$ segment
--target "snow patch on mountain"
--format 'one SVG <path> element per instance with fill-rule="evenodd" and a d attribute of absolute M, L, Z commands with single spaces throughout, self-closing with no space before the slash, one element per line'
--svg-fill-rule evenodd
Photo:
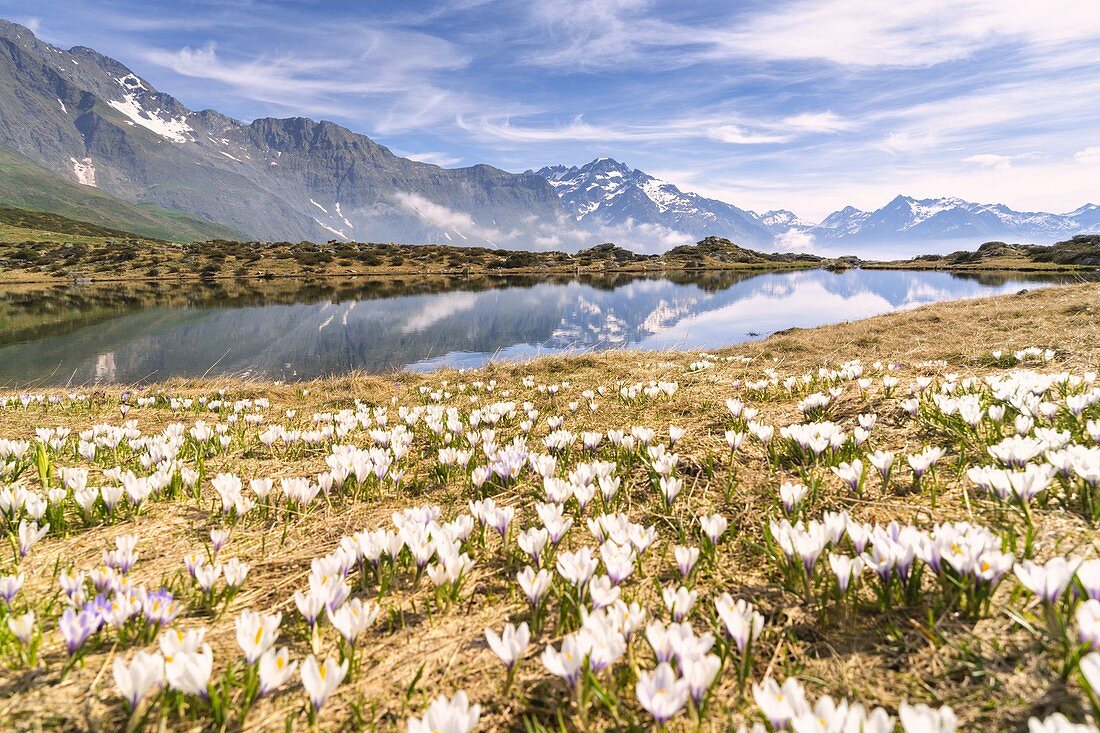
<path fill-rule="evenodd" d="M 814 227 L 814 234 L 823 233 L 834 238 L 858 234 L 861 230 L 863 224 L 872 214 L 859 210 L 851 206 L 847 206 L 842 209 L 831 214 Z"/>
<path fill-rule="evenodd" d="M 318 219 L 314 217 L 313 220 L 320 226 L 324 229 L 342 239 L 346 241 L 350 241 L 346 234 L 343 232 L 327 225 L 322 222 Z"/>
<path fill-rule="evenodd" d="M 145 91 L 148 91 L 140 79 L 132 73 L 131 73 L 117 79 L 120 86 L 121 86 L 129 92 L 134 93 Z"/>
<path fill-rule="evenodd" d="M 350 229 L 354 228 L 353 224 L 345 217 L 341 210 L 341 204 L 338 202 L 336 202 L 334 208 L 337 214 L 346 226 Z"/>
<path fill-rule="evenodd" d="M 69 159 L 73 165 L 73 169 L 78 183 L 89 186 L 96 187 L 95 170 L 92 159 L 88 156 L 78 161 L 74 156 Z"/>
<path fill-rule="evenodd" d="M 924 198 L 898 196 L 880 209 L 867 212 L 848 205 L 815 224 L 781 208 L 758 214 L 721 201 L 682 191 L 672 184 L 608 158 L 598 158 L 583 166 L 547 166 L 537 171 L 557 193 L 566 214 L 589 229 L 644 225 L 682 232 L 697 239 L 712 235 L 726 237 L 744 246 L 770 250 L 807 251 L 824 248 L 839 254 L 850 246 L 861 251 L 904 244 L 915 250 L 925 245 L 965 247 L 996 239 L 1049 243 L 1078 234 L 1100 232 L 1100 206 L 1089 204 L 1067 214 L 1015 211 L 1002 204 L 976 204 L 956 197 Z"/>
<path fill-rule="evenodd" d="M 997 240 L 1046 244 L 1070 238 L 1075 234 L 1100 232 L 1100 212 L 1094 204 L 1088 204 L 1066 214 L 1016 211 L 1002 204 L 980 204 L 953 197 L 919 199 L 907 196 L 898 196 L 875 211 L 863 211 L 850 206 L 833 213 L 816 225 L 806 230 L 816 242 L 834 251 L 851 248 L 865 251 L 871 248 L 900 248 L 913 253 L 968 248 L 984 242 Z"/>
<path fill-rule="evenodd" d="M 117 80 L 126 92 L 121 100 L 110 100 L 107 104 L 128 118 L 134 123 L 147 129 L 164 138 L 176 143 L 194 142 L 193 129 L 187 123 L 185 116 L 171 117 L 161 117 L 165 114 L 163 109 L 149 110 L 143 106 L 142 101 L 151 98 L 146 87 L 135 75 L 129 74 Z"/>
<path fill-rule="evenodd" d="M 657 207 L 660 212 L 665 213 L 678 204 L 682 205 L 686 203 L 682 194 L 672 185 L 658 179 L 651 177 L 641 183 L 640 188 Z"/>

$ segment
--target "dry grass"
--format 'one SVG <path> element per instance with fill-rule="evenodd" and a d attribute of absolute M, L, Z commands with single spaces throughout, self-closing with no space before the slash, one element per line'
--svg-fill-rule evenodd
<path fill-rule="evenodd" d="M 267 396 L 274 416 L 291 407 L 307 414 L 350 406 L 355 399 L 374 404 L 419 402 L 418 386 L 497 380 L 497 393 L 510 389 L 513 400 L 532 400 L 546 414 L 564 414 L 583 389 L 608 388 L 597 413 L 570 420 L 574 431 L 646 424 L 664 432 L 671 422 L 689 431 L 679 449 L 686 486 L 673 511 L 677 520 L 716 510 L 730 518 L 730 537 L 714 567 L 706 569 L 696 586 L 752 600 L 767 615 L 769 628 L 752 677 L 799 675 L 815 693 L 830 692 L 893 708 L 903 698 L 952 705 L 971 730 L 1019 729 L 1030 713 L 1057 708 L 1077 695 L 1058 683 L 1035 638 L 1003 613 L 1004 604 L 1021 601 L 999 597 L 992 616 L 973 625 L 952 617 L 930 620 L 917 613 L 818 618 L 800 599 L 784 592 L 760 552 L 761 528 L 778 484 L 790 474 L 770 469 L 754 447 L 739 456 L 735 491 L 727 502 L 722 491 L 731 479 L 723 459 L 710 476 L 703 466 L 708 453 L 724 457 L 725 399 L 736 394 L 734 381 L 759 378 L 765 366 L 793 375 L 856 358 L 906 364 L 903 379 L 921 372 L 914 363 L 942 359 L 950 371 L 979 376 L 995 371 L 988 353 L 1037 345 L 1057 350 L 1056 369 L 1095 370 L 1100 362 L 1100 285 L 1056 287 L 993 299 L 940 304 L 854 323 L 786 333 L 718 353 L 751 358 L 688 374 L 685 366 L 697 357 L 678 353 L 617 353 L 544 359 L 521 365 L 497 363 L 469 373 L 441 372 L 426 375 L 354 376 L 290 385 L 223 381 L 165 383 L 145 392 L 200 396 L 224 388 L 232 398 Z M 524 606 L 510 582 L 516 571 L 491 544 L 479 560 L 462 602 L 447 614 L 425 614 L 426 588 L 407 585 L 383 599 L 384 615 L 359 643 L 363 661 L 361 675 L 340 687 L 321 722 L 324 729 L 403 728 L 405 716 L 421 711 L 433 695 L 464 689 L 483 706 L 482 730 L 522 728 L 525 715 L 556 727 L 553 710 L 567 707 L 565 688 L 545 672 L 535 653 L 555 639 L 544 636 L 533 645 L 508 698 L 500 695 L 501 666 L 484 643 L 483 630 L 519 618 Z M 410 479 L 410 492 L 376 501 L 323 504 L 285 524 L 247 523 L 235 530 L 228 552 L 253 564 L 245 589 L 223 616 L 187 615 L 179 624 L 208 627 L 216 668 L 237 654 L 232 619 L 240 608 L 292 612 L 291 591 L 304 586 L 310 559 L 332 550 L 344 534 L 385 526 L 395 508 L 430 502 L 443 506 L 444 516 L 462 509 L 470 494 L 456 483 L 435 486 L 422 475 Z M 43 541 L 27 560 L 27 594 L 40 598 L 53 592 L 59 567 L 91 567 L 117 535 L 138 532 L 141 557 L 132 575 L 153 584 L 181 573 L 183 554 L 201 549 L 208 530 L 220 524 L 208 485 L 202 502 L 152 502 L 138 519 Z M 43 668 L 34 671 L 0 670 L 0 728 L 20 730 L 121 731 L 125 719 L 109 668 L 118 650 L 107 644 L 61 681 L 57 675 L 66 654 L 50 621 Z M 924 495 L 882 493 L 875 485 L 858 501 L 830 483 L 818 509 L 845 508 L 859 520 L 941 521 L 968 518 L 991 522 L 991 509 L 978 500 L 964 503 L 960 480 L 949 475 L 934 516 Z M 99 393 L 89 407 L 0 410 L 0 438 L 30 438 L 35 427 L 62 425 L 78 430 L 98 421 L 118 422 L 118 387 Z M 207 463 L 206 475 L 229 470 L 245 478 L 311 475 L 324 468 L 324 450 L 308 451 L 297 461 L 274 460 L 261 450 L 240 448 Z M 859 411 L 879 411 L 878 442 L 903 453 L 928 443 L 911 423 L 895 419 L 891 401 L 866 403 L 852 389 L 840 400 L 835 419 L 851 423 Z M 247 730 L 306 729 L 301 689 L 294 687 L 253 709 Z M 1053 511 L 1041 517 L 1040 554 L 1090 547 L 1094 531 L 1073 515 Z M 681 386 L 673 400 L 630 405 L 611 399 L 616 383 L 672 379 Z M 666 539 L 672 524 L 648 497 L 644 471 L 636 466 L 629 475 L 629 512 L 636 521 L 655 522 Z M 660 542 L 637 589 L 640 601 L 659 606 L 659 584 L 673 581 L 670 543 Z M 706 725 L 718 729 L 742 720 L 748 704 L 741 704 L 728 674 Z M 782 426 L 799 420 L 793 401 L 758 402 L 763 421 Z M 182 417 L 156 407 L 129 413 L 147 435 Z M 571 382 L 568 396 L 551 399 L 521 385 L 524 374 L 542 383 Z M 522 484 L 497 501 L 529 507 L 534 501 Z M 169 730 L 200 729 L 199 722 L 171 719 Z M 303 641 L 291 641 L 295 657 L 306 653 Z M 582 524 L 570 533 L 576 543 L 585 532 Z"/>

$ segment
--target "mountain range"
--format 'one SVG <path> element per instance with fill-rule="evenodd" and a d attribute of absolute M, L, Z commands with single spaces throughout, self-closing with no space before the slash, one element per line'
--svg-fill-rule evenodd
<path fill-rule="evenodd" d="M 874 212 L 844 207 L 815 224 L 783 209 L 759 213 L 687 191 L 607 157 L 579 166 L 553 165 L 516 174 L 485 165 L 449 169 L 400 157 L 375 141 L 331 122 L 300 118 L 261 118 L 245 123 L 209 109 L 193 111 L 117 61 L 83 46 L 64 50 L 43 42 L 24 26 L 0 20 L 0 204 L 34 208 L 167 239 L 196 240 L 231 237 L 283 241 L 339 239 L 539 248 L 588 245 L 609 239 L 636 250 L 664 248 L 716 235 L 759 249 L 817 249 L 834 254 L 888 248 L 910 252 L 967 248 L 991 239 L 1045 243 L 1100 230 L 1100 207 L 1089 203 L 1070 213 L 1017 212 L 1003 205 L 977 204 L 954 198 L 918 199 L 901 195 Z"/>
<path fill-rule="evenodd" d="M 372 239 L 378 241 L 448 241 L 493 244 L 517 231 L 556 226 L 560 217 L 557 197 L 541 177 L 506 172 L 486 165 L 449 169 L 401 158 L 372 140 L 333 123 L 299 118 L 261 118 L 245 124 L 212 110 L 192 111 L 116 61 L 84 46 L 63 50 L 38 40 L 26 27 L 0 20 L 0 144 L 60 176 L 130 202 L 188 213 L 228 228 L 245 237 L 272 240 Z"/>
<path fill-rule="evenodd" d="M 550 181 L 570 216 L 579 223 L 594 223 L 612 229 L 629 221 L 661 225 L 697 240 L 715 232 L 746 246 L 770 248 L 818 248 L 837 253 L 890 246 L 906 249 L 926 247 L 940 249 L 963 243 L 967 246 L 996 239 L 1042 243 L 1064 240 L 1076 234 L 1100 232 L 1100 206 L 1088 204 L 1066 214 L 1018 212 L 1000 204 L 976 204 L 956 198 L 919 199 L 900 195 L 876 211 L 864 211 L 848 206 L 814 224 L 787 210 L 772 210 L 761 214 L 693 193 L 683 192 L 672 184 L 608 158 L 600 158 L 582 166 L 547 166 L 535 172 Z"/>
<path fill-rule="evenodd" d="M 1049 243 L 1070 238 L 1075 234 L 1100 232 L 1100 206 L 1087 204 L 1069 213 L 1061 214 L 1015 211 L 1002 204 L 978 204 L 955 198 L 918 199 L 906 196 L 898 196 L 883 207 L 874 211 L 863 211 L 849 206 L 831 214 L 816 225 L 803 229 L 824 247 L 839 245 L 855 247 L 893 243 L 903 244 L 964 242 L 971 246 L 976 243 L 994 240 L 1017 242 Z"/>

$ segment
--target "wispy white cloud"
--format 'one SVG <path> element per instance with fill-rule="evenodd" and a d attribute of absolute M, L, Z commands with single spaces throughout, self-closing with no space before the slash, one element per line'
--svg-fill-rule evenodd
<path fill-rule="evenodd" d="M 1033 160 L 1040 157 L 1036 152 L 1008 155 L 985 153 L 972 155 L 964 158 L 964 162 L 968 162 L 998 171 L 1008 171 L 1012 166 L 1014 161 L 1029 160 Z"/>
<path fill-rule="evenodd" d="M 912 153 L 934 148 L 939 145 L 939 138 L 935 132 L 929 130 L 919 131 L 902 130 L 889 132 L 880 139 L 874 142 L 873 146 L 884 151 L 895 154 L 904 153 Z"/>
<path fill-rule="evenodd" d="M 573 251 L 600 243 L 612 241 L 642 252 L 660 252 L 675 246 L 694 242 L 692 236 L 659 224 L 636 222 L 632 219 L 615 226 L 603 225 L 583 226 L 562 214 L 554 221 L 531 221 L 526 229 L 505 230 L 476 222 L 470 214 L 454 210 L 415 193 L 400 192 L 395 196 L 396 202 L 426 225 L 454 235 L 448 242 L 454 244 L 480 244 L 484 241 L 494 246 L 528 249 Z"/>
<path fill-rule="evenodd" d="M 793 228 L 777 235 L 775 242 L 776 247 L 781 251 L 796 252 L 802 253 L 807 252 L 813 252 L 817 246 L 814 238 L 812 234 L 806 231 L 798 230 Z"/>
<path fill-rule="evenodd" d="M 138 46 L 134 52 L 143 60 L 187 78 L 210 82 L 241 99 L 267 104 L 287 113 L 361 120 L 372 133 L 389 134 L 451 122 L 456 114 L 492 107 L 524 112 L 527 108 L 457 87 L 447 80 L 467 69 L 473 57 L 457 45 L 433 35 L 399 28 L 346 24 L 340 27 L 317 24 L 298 30 L 282 29 L 282 33 L 296 35 L 296 43 L 275 45 L 272 49 L 254 53 L 214 41 L 169 50 L 158 46 Z"/>
<path fill-rule="evenodd" d="M 806 132 L 831 133 L 851 130 L 857 127 L 856 122 L 842 117 L 830 111 L 811 113 L 813 112 L 802 113 L 786 117 L 783 121 L 784 125 L 793 130 Z"/>
<path fill-rule="evenodd" d="M 487 241 L 493 245 L 500 244 L 506 234 L 499 229 L 478 224 L 469 213 L 454 210 L 413 192 L 399 192 L 394 196 L 397 202 L 418 217 L 421 221 L 429 226 L 455 233 L 464 238 L 474 238 Z"/>
<path fill-rule="evenodd" d="M 1100 166 L 1100 146 L 1090 146 L 1078 151 L 1074 155 L 1074 160 L 1079 163 L 1089 166 Z"/>
<path fill-rule="evenodd" d="M 1100 35 L 1100 9 L 1095 4 L 1073 0 L 1050 0 L 1041 4 L 1027 0 L 912 0 L 902 3 L 883 3 L 876 0 L 827 0 L 823 2 L 799 2 L 770 7 L 733 30 L 715 30 L 709 39 L 714 44 L 712 55 L 748 55 L 757 59 L 788 60 L 818 59 L 842 65 L 863 66 L 927 66 L 970 56 L 979 50 L 1012 41 L 1034 46 L 1051 46 Z"/>
<path fill-rule="evenodd" d="M 1024 156 L 1014 159 L 1010 171 L 993 166 L 965 165 L 959 158 L 922 165 L 872 167 L 865 169 L 857 176 L 828 169 L 821 171 L 808 168 L 791 172 L 790 176 L 778 177 L 766 169 L 748 174 L 730 174 L 717 165 L 699 170 L 662 171 L 661 177 L 675 182 L 682 188 L 721 200 L 734 201 L 740 206 L 759 211 L 772 208 L 777 201 L 813 222 L 848 204 L 867 210 L 879 208 L 899 193 L 925 198 L 952 196 L 981 203 L 1002 203 L 1020 211 L 1070 212 L 1086 202 L 1097 202 L 1096 180 L 1100 180 L 1100 148 L 1086 149 L 1058 156 Z"/>
<path fill-rule="evenodd" d="M 462 157 L 442 152 L 418 152 L 414 153 L 400 152 L 399 154 L 409 159 L 421 162 L 437 165 L 441 167 L 452 167 L 457 165 L 463 161 Z"/>
<path fill-rule="evenodd" d="M 666 141 L 684 137 L 685 127 L 677 122 L 646 125 L 617 124 L 611 125 L 599 125 L 588 123 L 580 116 L 574 117 L 569 123 L 543 126 L 513 124 L 510 118 L 499 118 L 483 116 L 471 118 L 460 114 L 456 119 L 458 125 L 464 130 L 488 139 L 519 143 L 571 141 L 582 142 Z"/>
<path fill-rule="evenodd" d="M 821 60 L 840 65 L 858 67 L 921 67 L 966 58 L 981 50 L 1009 42 L 1036 47 L 1048 47 L 1096 37 L 1100 32 L 1100 9 L 1095 3 L 1065 0 L 1038 3 L 1031 0 L 912 0 L 902 3 L 884 3 L 877 0 L 802 0 L 784 3 L 768 3 L 726 19 L 695 24 L 670 21 L 654 13 L 655 4 L 644 0 L 537 0 L 530 4 L 533 25 L 545 31 L 545 45 L 526 57 L 529 62 L 546 65 L 574 64 L 583 68 L 625 66 L 644 59 L 653 65 L 673 66 L 732 59 L 783 61 Z"/>
<path fill-rule="evenodd" d="M 659 53 L 673 46 L 693 44 L 691 29 L 668 22 L 649 14 L 654 5 L 651 0 L 534 0 L 528 4 L 530 29 L 528 34 L 533 48 L 520 58 L 526 63 L 559 71 L 596 69 L 629 65 L 642 61 L 656 66 L 679 63 L 676 56 Z"/>
<path fill-rule="evenodd" d="M 734 115 L 719 115 L 703 111 L 690 117 L 661 120 L 646 124 L 592 124 L 579 115 L 565 124 L 539 125 L 535 124 L 517 125 L 511 119 L 482 116 L 471 118 L 459 116 L 456 121 L 462 129 L 486 139 L 514 143 L 587 142 L 615 143 L 630 142 L 642 143 L 680 141 L 702 139 L 733 145 L 758 145 L 783 143 L 802 135 L 851 129 L 855 124 L 828 113 L 808 113 L 772 120 L 738 120 Z"/>
<path fill-rule="evenodd" d="M 733 124 L 724 124 L 707 128 L 705 132 L 707 137 L 722 143 L 744 145 L 778 143 L 785 142 L 790 139 L 790 135 L 755 132 Z"/>
<path fill-rule="evenodd" d="M 40 18 L 36 16 L 25 16 L 17 19 L 17 22 L 26 27 L 34 34 L 39 37 L 43 37 L 42 28 L 42 22 Z"/>

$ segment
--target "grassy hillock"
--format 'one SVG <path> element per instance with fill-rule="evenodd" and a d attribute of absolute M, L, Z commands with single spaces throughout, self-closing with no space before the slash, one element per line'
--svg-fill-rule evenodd
<path fill-rule="evenodd" d="M 735 265 L 778 266 L 816 264 L 825 262 L 826 258 L 814 255 L 791 253 L 763 253 L 741 247 L 726 238 L 710 236 L 693 245 L 679 246 L 668 251 L 660 258 L 663 262 L 689 268 L 708 268 Z"/>
<path fill-rule="evenodd" d="M 578 252 L 510 250 L 430 244 L 424 245 L 381 243 L 244 242 L 221 238 L 185 244 L 136 238 L 126 232 L 59 216 L 11 209 L 0 215 L 0 270 L 9 282 L 68 280 L 74 278 L 97 280 L 137 280 L 151 278 L 196 279 L 365 276 L 406 274 L 429 275 L 520 274 L 538 275 L 588 273 L 615 274 L 676 272 L 689 269 L 742 270 L 824 266 L 828 261 L 817 256 L 757 253 L 716 237 L 660 255 L 638 254 L 612 243 L 601 244 Z"/>
<path fill-rule="evenodd" d="M 944 255 L 922 255 L 910 260 L 872 263 L 863 263 L 864 267 L 920 269 L 959 269 L 1044 270 L 1067 269 L 1100 269 L 1100 235 L 1078 235 L 1069 240 L 1050 245 L 1012 244 L 997 241 L 984 243 L 973 251 L 958 251 Z"/>
<path fill-rule="evenodd" d="M 0 235 L 6 241 L 19 241 L 14 238 L 25 232 L 33 240 L 44 235 L 51 236 L 64 235 L 66 239 L 75 238 L 81 240 L 126 240 L 138 238 L 132 232 L 115 229 L 47 212 L 33 211 L 24 209 L 0 206 Z"/>

